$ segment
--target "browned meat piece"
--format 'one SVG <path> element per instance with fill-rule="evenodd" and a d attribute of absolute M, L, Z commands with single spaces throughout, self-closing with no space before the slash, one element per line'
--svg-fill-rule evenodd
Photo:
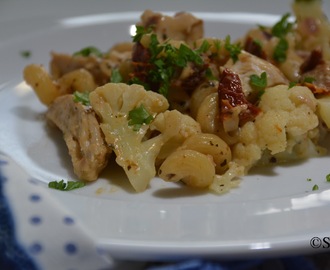
<path fill-rule="evenodd" d="M 160 14 L 161 13 L 156 13 L 150 10 L 146 10 L 141 17 L 141 25 L 145 27 L 154 26 L 154 30 L 157 35 L 159 40 L 163 41 L 167 39 L 178 40 L 182 40 L 190 44 L 191 44 L 198 39 L 202 38 L 204 34 L 203 21 L 195 17 L 191 13 L 182 12 L 176 13 L 173 17 Z"/>
<path fill-rule="evenodd" d="M 99 174 L 107 164 L 109 154 L 111 153 L 111 149 L 106 144 L 104 138 L 95 114 L 93 110 L 79 103 L 74 102 L 72 95 L 65 95 L 57 98 L 50 106 L 46 116 L 50 120 L 63 132 L 64 139 L 68 148 L 71 159 L 73 164 L 74 172 L 81 180 L 89 181 L 93 181 L 97 179 Z"/>
<path fill-rule="evenodd" d="M 50 69 L 51 75 L 55 78 L 53 79 L 58 79 L 64 75 L 74 70 L 80 69 L 82 68 L 87 70 L 93 75 L 95 83 L 99 85 L 103 85 L 109 82 L 111 72 L 110 67 L 106 68 L 106 63 L 103 62 L 107 60 L 102 60 L 92 56 L 84 57 L 86 56 L 74 56 L 66 54 L 59 54 L 52 52 L 52 58 L 50 64 Z"/>
<path fill-rule="evenodd" d="M 311 90 L 316 94 L 320 94 L 329 93 L 330 91 L 330 61 L 326 61 L 318 65 L 313 69 L 309 71 L 302 74 L 301 79 L 302 82 L 306 81 L 306 78 L 309 78 L 313 80 L 312 83 L 317 89 L 315 91 Z"/>
<path fill-rule="evenodd" d="M 320 50 L 313 50 L 310 54 L 308 58 L 301 64 L 300 68 L 300 72 L 303 73 L 310 71 L 316 68 L 317 65 L 324 64 L 322 53 Z"/>

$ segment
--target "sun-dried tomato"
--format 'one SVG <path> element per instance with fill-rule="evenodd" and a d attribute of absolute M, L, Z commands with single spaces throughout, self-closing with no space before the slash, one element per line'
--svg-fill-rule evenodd
<path fill-rule="evenodd" d="M 239 126 L 243 126 L 246 122 L 254 120 L 256 116 L 260 113 L 260 109 L 256 106 L 251 103 L 247 100 L 243 91 L 241 82 L 239 76 L 235 73 L 228 69 L 224 69 L 221 75 L 220 75 L 218 91 L 220 111 L 220 118 L 222 121 L 227 119 L 233 115 L 233 109 L 236 107 L 241 106 L 241 111 L 239 114 Z"/>
<path fill-rule="evenodd" d="M 255 40 L 250 37 L 248 37 L 245 42 L 244 46 L 244 50 L 258 57 L 263 59 L 267 59 L 267 56 L 265 52 L 262 48 L 260 44 L 258 44 Z"/>
<path fill-rule="evenodd" d="M 311 52 L 309 57 L 304 61 L 300 67 L 300 71 L 301 73 L 305 73 L 312 70 L 317 66 L 324 63 L 322 53 L 320 50 L 316 50 L 316 49 Z"/>

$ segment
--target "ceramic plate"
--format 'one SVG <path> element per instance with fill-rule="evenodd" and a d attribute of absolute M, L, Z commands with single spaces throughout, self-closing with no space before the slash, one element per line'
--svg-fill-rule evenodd
<path fill-rule="evenodd" d="M 134 194 L 124 174 L 115 164 L 108 167 L 98 181 L 84 188 L 70 192 L 63 192 L 47 189 L 47 182 L 62 179 L 76 179 L 72 171 L 70 159 L 60 133 L 45 124 L 44 114 L 47 108 L 40 104 L 33 92 L 22 80 L 22 70 L 28 63 L 38 63 L 48 66 L 51 51 L 71 53 L 84 47 L 92 45 L 105 50 L 115 43 L 130 40 L 130 29 L 145 8 L 172 13 L 177 10 L 190 10 L 205 21 L 206 36 L 224 37 L 229 34 L 235 39 L 257 24 L 271 25 L 284 13 L 278 13 L 290 10 L 289 1 L 282 1 L 275 5 L 273 1 L 261 1 L 259 6 L 253 0 L 254 9 L 244 1 L 244 6 L 237 1 L 210 2 L 209 6 L 193 1 L 190 8 L 185 2 L 171 3 L 167 7 L 163 0 L 149 5 L 149 1 L 143 1 L 141 6 L 129 6 L 128 1 L 112 3 L 113 8 L 101 8 L 107 3 L 100 1 L 98 9 L 91 4 L 82 3 L 81 9 L 75 10 L 75 5 L 68 4 L 63 13 L 57 13 L 61 1 L 41 7 L 45 9 L 45 13 L 31 17 L 37 12 L 29 9 L 24 13 L 5 1 L 3 5 L 9 5 L 8 9 L 18 12 L 15 18 L 0 16 L 8 24 L 0 26 L 0 151 L 8 157 L 6 162 L 18 164 L 39 188 L 45 189 L 52 198 L 79 220 L 100 248 L 116 258 L 133 259 L 172 259 L 193 256 L 225 258 L 236 256 L 251 257 L 265 255 L 281 255 L 314 251 L 310 244 L 313 237 L 325 238 L 330 236 L 330 185 L 324 178 L 330 173 L 329 156 L 301 161 L 291 164 L 254 170 L 244 178 L 240 186 L 227 194 L 221 196 L 188 190 L 158 179 L 152 180 L 150 189 L 140 194 Z M 7 170 L 6 175 L 9 181 L 18 177 L 16 170 Z M 20 54 L 24 51 L 31 51 L 31 57 L 25 58 Z M 311 189 L 316 184 L 320 187 L 316 192 Z M 17 190 L 24 188 L 17 184 Z"/>

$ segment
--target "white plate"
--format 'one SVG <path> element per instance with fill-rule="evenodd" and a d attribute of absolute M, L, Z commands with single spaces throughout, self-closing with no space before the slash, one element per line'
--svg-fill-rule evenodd
<path fill-rule="evenodd" d="M 240 187 L 223 196 L 195 192 L 155 179 L 148 190 L 141 194 L 134 194 L 123 174 L 115 165 L 106 170 L 101 179 L 85 188 L 70 192 L 48 191 L 78 218 L 91 233 L 97 244 L 116 258 L 129 259 L 173 259 L 191 256 L 216 257 L 252 257 L 266 255 L 274 256 L 316 251 L 309 244 L 313 237 L 330 237 L 330 184 L 325 181 L 326 175 L 330 173 L 330 157 L 326 156 L 283 166 L 271 167 L 253 171 L 244 178 Z M 98 2 L 99 6 L 95 7 L 95 3 L 72 1 L 67 5 L 62 1 L 46 2 L 50 5 L 41 5 L 43 12 L 27 8 L 30 4 L 35 6 L 43 1 L 16 1 L 0 3 L 0 88 L 0 150 L 24 168 L 31 177 L 39 180 L 42 187 L 49 181 L 74 178 L 69 157 L 59 133 L 46 126 L 43 116 L 46 108 L 40 104 L 33 92 L 22 82 L 22 71 L 25 65 L 32 63 L 48 64 L 50 50 L 71 53 L 85 46 L 94 45 L 104 51 L 118 41 L 130 40 L 129 31 L 131 25 L 138 21 L 142 10 L 148 7 L 158 11 L 191 10 L 205 21 L 206 35 L 224 37 L 228 34 L 238 37 L 255 24 L 271 24 L 279 18 L 275 13 L 282 14 L 289 9 L 289 1 L 251 1 L 234 1 L 211 2 L 207 5 L 198 1 L 170 3 L 163 1 L 143 1 L 139 4 L 133 4 L 128 1 L 114 2 Z M 30 49 L 33 55 L 28 59 L 22 58 L 19 52 Z M 319 191 L 311 191 L 314 184 L 319 186 Z M 15 11 L 16 17 L 9 16 L 8 11 Z M 14 173 L 6 176 L 10 179 L 16 177 Z M 325 10 L 330 10 L 327 2 Z"/>

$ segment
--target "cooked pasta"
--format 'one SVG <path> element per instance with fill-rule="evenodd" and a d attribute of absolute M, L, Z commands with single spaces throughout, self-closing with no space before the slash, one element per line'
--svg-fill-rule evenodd
<path fill-rule="evenodd" d="M 100 52 L 96 47 L 87 47 L 70 55 L 52 52 L 49 73 L 40 65 L 28 65 L 24 71 L 24 79 L 34 90 L 40 101 L 48 107 L 48 119 L 63 131 L 76 174 L 83 181 L 94 181 L 110 159 L 110 154 L 115 155 L 115 160 L 123 169 L 134 190 L 138 192 L 144 191 L 155 176 L 171 182 L 181 182 L 186 186 L 221 194 L 237 186 L 252 167 L 323 155 L 327 152 L 320 146 L 330 126 L 330 24 L 322 12 L 321 0 L 302 1 L 294 0 L 293 10 L 297 20 L 292 20 L 289 14 L 285 14 L 272 26 L 262 26 L 251 29 L 237 41 L 232 41 L 230 36 L 222 37 L 204 37 L 203 21 L 189 13 L 181 12 L 171 16 L 146 10 L 136 24 L 136 33 L 132 38 L 132 42 L 118 42 L 106 52 Z M 88 115 L 90 122 L 83 121 Z M 75 101 L 80 103 L 78 111 Z"/>

